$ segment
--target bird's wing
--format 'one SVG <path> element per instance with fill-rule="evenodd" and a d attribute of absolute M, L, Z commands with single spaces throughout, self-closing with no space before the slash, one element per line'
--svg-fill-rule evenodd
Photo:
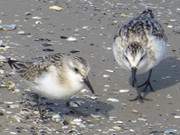
<path fill-rule="evenodd" d="M 25 62 L 19 61 L 8 59 L 8 63 L 12 69 L 14 69 L 16 72 L 20 74 L 20 76 L 27 80 L 33 80 L 40 75 L 48 70 L 49 66 L 53 65 L 58 66 L 62 66 L 62 59 L 63 55 L 59 53 L 51 55 L 50 55 L 43 57 L 38 57 L 35 61 L 31 62 Z"/>
<path fill-rule="evenodd" d="M 164 30 L 160 23 L 159 24 L 157 20 L 155 20 L 154 15 L 151 9 L 146 9 L 138 16 L 134 18 L 124 25 L 121 28 L 119 32 L 119 36 L 123 39 L 122 40 L 128 44 L 132 42 L 138 42 L 143 45 L 146 45 L 148 42 L 148 36 L 154 36 L 161 39 L 167 40 Z"/>

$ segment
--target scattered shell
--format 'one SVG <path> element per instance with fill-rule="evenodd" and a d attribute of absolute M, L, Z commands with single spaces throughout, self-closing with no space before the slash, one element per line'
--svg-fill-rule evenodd
<path fill-rule="evenodd" d="M 123 124 L 123 121 L 116 121 L 113 123 L 118 124 Z"/>
<path fill-rule="evenodd" d="M 10 132 L 10 134 L 14 135 L 18 134 L 15 132 Z"/>
<path fill-rule="evenodd" d="M 123 17 L 128 17 L 130 15 L 123 13 L 121 13 L 120 16 Z"/>
<path fill-rule="evenodd" d="M 16 93 L 20 92 L 20 89 L 17 89 L 17 88 L 12 92 Z"/>
<path fill-rule="evenodd" d="M 8 106 L 11 108 L 19 108 L 19 105 L 17 104 L 12 104 Z"/>
<path fill-rule="evenodd" d="M 35 16 L 31 18 L 34 19 L 38 20 L 42 19 L 42 18 L 38 16 Z"/>
<path fill-rule="evenodd" d="M 81 92 L 84 93 L 89 91 L 90 90 L 84 89 L 82 89 Z"/>
<path fill-rule="evenodd" d="M 75 102 L 69 102 L 71 108 L 72 107 L 77 108 L 78 107 L 85 102 L 81 101 L 77 101 Z"/>
<path fill-rule="evenodd" d="M 4 74 L 4 70 L 0 69 L 0 74 Z"/>
<path fill-rule="evenodd" d="M 177 20 L 175 19 L 170 19 L 171 22 L 175 22 Z"/>
<path fill-rule="evenodd" d="M 147 119 L 143 118 L 138 118 L 139 121 L 147 121 Z"/>
<path fill-rule="evenodd" d="M 109 88 L 110 86 L 111 85 L 105 84 L 104 87 Z"/>
<path fill-rule="evenodd" d="M 59 122 L 61 121 L 61 116 L 59 114 L 55 114 L 53 115 L 52 116 L 52 121 Z"/>
<path fill-rule="evenodd" d="M 178 131 L 175 129 L 166 129 L 164 132 L 165 135 L 168 134 L 166 135 L 173 134 L 171 135 L 176 134 L 174 133 Z"/>
<path fill-rule="evenodd" d="M 15 102 L 5 101 L 4 100 L 4 104 L 6 104 L 10 105 L 14 103 Z"/>
<path fill-rule="evenodd" d="M 133 129 L 128 130 L 131 132 L 135 132 L 135 130 Z"/>
<path fill-rule="evenodd" d="M 107 101 L 115 102 L 119 102 L 119 100 L 115 98 L 108 98 Z"/>
<path fill-rule="evenodd" d="M 170 99 L 174 98 L 169 94 L 167 94 L 166 98 Z"/>
<path fill-rule="evenodd" d="M 40 21 L 35 21 L 35 23 L 36 25 L 41 24 L 43 23 Z"/>
<path fill-rule="evenodd" d="M 105 48 L 108 50 L 112 50 L 112 48 L 110 47 Z"/>
<path fill-rule="evenodd" d="M 83 122 L 82 119 L 78 118 L 76 120 L 75 118 L 72 122 L 71 120 L 71 124 L 76 125 L 77 125 L 82 128 L 85 128 L 86 127 Z"/>
<path fill-rule="evenodd" d="M 106 78 L 110 77 L 110 75 L 104 74 L 103 77 Z"/>
<path fill-rule="evenodd" d="M 167 25 L 168 28 L 173 28 L 173 26 L 171 25 Z"/>
<path fill-rule="evenodd" d="M 63 10 L 63 7 L 55 5 L 51 6 L 50 5 L 49 9 L 57 11 L 59 11 Z"/>
<path fill-rule="evenodd" d="M 94 100 L 98 98 L 97 96 L 90 96 L 88 97 Z"/>
<path fill-rule="evenodd" d="M 134 109 L 132 109 L 133 114 L 134 113 L 138 113 L 138 110 Z"/>
<path fill-rule="evenodd" d="M 6 81 L 5 83 L 0 86 L 7 88 L 9 90 L 15 90 L 15 83 L 11 81 Z"/>
<path fill-rule="evenodd" d="M 17 115 L 14 115 L 13 117 L 17 122 L 21 122 L 22 120 L 22 118 Z"/>
<path fill-rule="evenodd" d="M 118 131 L 122 130 L 122 127 L 118 126 L 115 126 L 112 128 Z"/>
<path fill-rule="evenodd" d="M 180 116 L 179 115 L 175 115 L 174 118 L 176 119 L 180 119 Z"/>
<path fill-rule="evenodd" d="M 88 29 L 90 27 L 88 26 L 83 26 L 82 29 Z"/>
<path fill-rule="evenodd" d="M 114 71 L 110 69 L 106 69 L 105 71 L 112 73 L 114 72 Z"/>
<path fill-rule="evenodd" d="M 0 51 L 5 51 L 9 48 L 11 47 L 9 46 L 0 46 Z"/>
<path fill-rule="evenodd" d="M 121 93 L 128 93 L 130 91 L 127 89 L 122 89 L 118 91 Z"/>
<path fill-rule="evenodd" d="M 65 40 L 72 42 L 76 41 L 78 40 L 74 37 L 69 37 Z"/>
<path fill-rule="evenodd" d="M 18 31 L 17 34 L 20 35 L 24 35 L 25 33 L 25 31 Z"/>
<path fill-rule="evenodd" d="M 2 25 L 1 23 L 0 28 L 0 30 L 9 31 L 16 29 L 16 24 L 11 24 L 7 25 L 7 24 Z"/>

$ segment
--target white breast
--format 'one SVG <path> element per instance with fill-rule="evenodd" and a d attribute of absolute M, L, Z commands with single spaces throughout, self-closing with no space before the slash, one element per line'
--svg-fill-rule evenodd
<path fill-rule="evenodd" d="M 113 52 L 115 59 L 120 66 L 125 69 L 129 68 L 127 67 L 126 67 L 123 61 L 122 57 L 122 53 L 125 48 L 123 48 L 122 43 L 123 45 L 121 38 L 119 37 L 117 37 L 114 42 L 113 45 Z"/>
<path fill-rule="evenodd" d="M 63 99 L 68 98 L 78 92 L 82 87 L 82 83 L 77 80 L 76 76 L 70 73 L 67 73 L 68 77 L 71 80 L 67 81 L 70 83 L 68 84 L 61 84 L 61 83 L 58 79 L 56 67 L 52 66 L 50 67 L 50 71 L 44 74 L 40 77 L 35 80 L 36 85 L 35 86 L 35 92 L 43 96 L 53 99 Z"/>
<path fill-rule="evenodd" d="M 152 54 L 154 54 L 155 60 L 156 61 L 154 61 L 150 59 L 149 60 L 149 64 L 148 69 L 149 69 L 157 65 L 158 64 L 160 64 L 158 63 L 167 57 L 166 53 L 167 55 L 167 42 L 162 39 L 157 38 L 153 36 L 149 36 L 149 40 L 148 49 L 149 47 L 152 51 Z"/>

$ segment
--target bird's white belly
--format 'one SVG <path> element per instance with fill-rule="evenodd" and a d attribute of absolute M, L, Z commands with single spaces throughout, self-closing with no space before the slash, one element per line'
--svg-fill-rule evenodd
<path fill-rule="evenodd" d="M 149 45 L 154 55 L 155 60 L 151 59 L 149 59 L 149 63 L 147 69 L 150 69 L 155 66 L 159 64 L 163 59 L 167 58 L 167 44 L 164 40 L 156 38 L 156 37 L 153 36 L 149 38 L 150 41 Z"/>
<path fill-rule="evenodd" d="M 71 85 L 73 86 L 72 88 L 68 87 L 66 87 L 58 82 L 57 78 L 52 75 L 54 74 L 49 74 L 51 73 L 47 74 L 46 74 L 35 80 L 37 81 L 35 81 L 36 85 L 34 87 L 35 93 L 40 94 L 42 96 L 52 99 L 65 99 L 70 97 L 76 93 L 78 92 L 81 87 L 80 84 L 76 86 L 75 85 Z"/>

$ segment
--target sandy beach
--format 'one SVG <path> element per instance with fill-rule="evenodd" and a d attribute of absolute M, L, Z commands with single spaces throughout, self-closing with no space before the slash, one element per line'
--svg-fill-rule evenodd
<path fill-rule="evenodd" d="M 180 33 L 180 0 L 150 0 L 152 1 L 144 0 L 0 0 L 0 25 L 12 25 L 16 26 L 10 30 L 5 29 L 1 29 L 0 34 L 0 67 L 0 76 L 1 80 L 0 97 L 0 135 L 91 135 L 180 135 Z M 152 82 L 155 92 L 147 92 L 145 97 L 152 100 L 143 102 L 145 103 L 133 102 L 128 101 L 136 96 L 136 91 L 130 86 L 130 74 L 128 71 L 121 69 L 114 59 L 112 48 L 113 38 L 119 29 L 121 25 L 140 13 L 146 8 L 150 8 L 154 11 L 155 16 L 165 29 L 168 39 L 168 50 L 167 57 L 157 66 L 153 69 L 152 78 Z M 67 108 L 64 101 L 54 101 L 46 99 L 43 100 L 43 107 L 48 118 L 45 122 L 40 121 L 36 105 L 29 87 L 25 85 L 21 78 L 11 70 L 3 60 L 10 57 L 16 59 L 24 61 L 30 61 L 38 57 L 59 52 L 83 57 L 90 62 L 91 70 L 89 77 L 96 93 L 97 94 L 93 95 L 85 88 L 79 93 L 71 98 L 72 108 Z M 138 76 L 140 84 L 147 77 L 147 73 Z M 64 116 L 65 121 L 63 124 L 59 118 L 59 113 Z M 56 4 L 56 8 L 52 7 Z"/>

